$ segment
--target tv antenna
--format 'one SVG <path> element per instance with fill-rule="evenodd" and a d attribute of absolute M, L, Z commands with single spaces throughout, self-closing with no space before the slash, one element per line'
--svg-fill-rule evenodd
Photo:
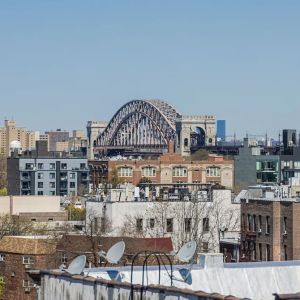
<path fill-rule="evenodd" d="M 77 256 L 70 264 L 67 269 L 61 269 L 66 272 L 72 275 L 80 275 L 85 267 L 86 263 L 86 256 L 84 255 L 80 255 L 82 256 Z"/>

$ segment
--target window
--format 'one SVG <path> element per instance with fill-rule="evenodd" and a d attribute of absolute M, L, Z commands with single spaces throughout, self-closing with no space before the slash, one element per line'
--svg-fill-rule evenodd
<path fill-rule="evenodd" d="M 266 234 L 270 234 L 270 218 L 268 215 L 266 218 Z"/>
<path fill-rule="evenodd" d="M 262 245 L 260 242 L 258 246 L 260 247 L 258 247 L 259 255 L 259 260 L 262 261 Z"/>
<path fill-rule="evenodd" d="M 38 173 L 37 176 L 38 179 L 43 179 L 44 178 L 44 174 L 42 173 Z"/>
<path fill-rule="evenodd" d="M 137 219 L 136 220 L 136 228 L 138 232 L 142 231 L 143 229 L 143 219 L 139 219 L 141 218 Z"/>
<path fill-rule="evenodd" d="M 260 234 L 262 230 L 262 217 L 263 216 L 259 215 L 258 220 L 258 230 Z"/>
<path fill-rule="evenodd" d="M 51 172 L 50 174 L 49 172 L 49 178 L 51 179 L 55 179 L 55 173 Z"/>
<path fill-rule="evenodd" d="M 31 221 L 34 222 L 36 221 L 36 218 L 31 218 Z"/>
<path fill-rule="evenodd" d="M 55 170 L 55 163 L 50 163 L 49 167 L 51 171 L 52 170 Z"/>
<path fill-rule="evenodd" d="M 256 216 L 257 215 L 253 215 L 253 231 L 256 232 L 257 230 Z"/>
<path fill-rule="evenodd" d="M 80 163 L 80 169 L 83 170 L 86 168 L 86 164 L 84 163 Z"/>
<path fill-rule="evenodd" d="M 287 249 L 287 245 L 284 245 L 284 260 L 288 260 Z"/>
<path fill-rule="evenodd" d="M 5 254 L 1 253 L 0 254 L 0 262 L 4 262 L 5 260 Z"/>
<path fill-rule="evenodd" d="M 43 191 L 38 191 L 37 195 L 38 194 L 39 195 L 43 195 Z"/>
<path fill-rule="evenodd" d="M 186 177 L 187 175 L 187 168 L 183 167 L 174 167 L 173 170 L 173 176 L 176 177 Z"/>
<path fill-rule="evenodd" d="M 185 138 L 184 141 L 184 147 L 188 147 L 188 138 Z"/>
<path fill-rule="evenodd" d="M 209 247 L 208 242 L 202 242 L 202 249 L 203 253 L 207 253 L 209 249 Z"/>
<path fill-rule="evenodd" d="M 75 173 L 70 173 L 69 176 L 70 179 L 75 179 Z"/>
<path fill-rule="evenodd" d="M 283 161 L 283 167 L 285 168 L 289 168 L 290 166 L 290 161 Z"/>
<path fill-rule="evenodd" d="M 49 182 L 49 188 L 55 188 L 55 182 Z"/>
<path fill-rule="evenodd" d="M 169 233 L 173 232 L 173 218 L 170 218 L 166 219 L 166 226 L 167 228 L 166 227 L 167 232 L 171 232 Z"/>
<path fill-rule="evenodd" d="M 33 170 L 34 166 L 32 163 L 26 163 L 25 165 L 25 169 L 28 170 Z"/>
<path fill-rule="evenodd" d="M 61 253 L 61 263 L 63 264 L 67 264 L 68 260 L 68 257 L 66 253 Z"/>
<path fill-rule="evenodd" d="M 43 188 L 43 182 L 38 182 L 38 188 Z"/>
<path fill-rule="evenodd" d="M 34 262 L 33 257 L 31 256 L 23 256 L 23 264 L 33 264 Z"/>
<path fill-rule="evenodd" d="M 300 161 L 294 161 L 294 168 L 296 169 L 300 169 Z"/>
<path fill-rule="evenodd" d="M 270 246 L 268 243 L 266 246 L 266 261 L 270 261 L 271 259 L 271 255 Z"/>
<path fill-rule="evenodd" d="M 242 227 L 245 231 L 246 227 L 246 218 L 244 212 L 242 215 Z"/>
<path fill-rule="evenodd" d="M 50 191 L 49 194 L 50 195 L 54 196 L 55 195 L 55 191 Z"/>
<path fill-rule="evenodd" d="M 153 167 L 143 167 L 142 170 L 142 177 L 155 177 L 156 175 L 156 169 Z"/>
<path fill-rule="evenodd" d="M 202 221 L 203 225 L 203 232 L 209 232 L 209 218 L 203 218 L 203 223 Z"/>
<path fill-rule="evenodd" d="M 61 163 L 61 169 L 67 169 L 67 163 Z"/>
<path fill-rule="evenodd" d="M 283 234 L 287 234 L 287 217 L 284 217 L 283 224 Z"/>
<path fill-rule="evenodd" d="M 29 288 L 34 287 L 34 285 L 33 281 L 27 280 L 23 280 L 23 288 Z"/>
<path fill-rule="evenodd" d="M 38 163 L 38 169 L 40 170 L 44 169 L 44 164 L 42 163 Z"/>
<path fill-rule="evenodd" d="M 248 223 L 248 231 L 251 231 L 252 221 L 252 217 L 249 213 L 247 217 Z"/>
<path fill-rule="evenodd" d="M 209 177 L 219 177 L 220 175 L 220 168 L 218 167 L 208 167 L 206 170 L 206 175 Z"/>
<path fill-rule="evenodd" d="M 53 221 L 53 218 L 48 218 L 48 221 Z"/>
<path fill-rule="evenodd" d="M 191 218 L 185 218 L 185 232 L 191 232 Z"/>
<path fill-rule="evenodd" d="M 250 242 L 251 259 L 252 261 L 256 261 L 256 243 L 254 242 Z"/>
<path fill-rule="evenodd" d="M 150 229 L 153 229 L 155 226 L 155 219 L 154 218 L 150 218 L 149 223 Z"/>
<path fill-rule="evenodd" d="M 70 182 L 69 185 L 70 188 L 75 188 L 75 182 Z"/>
<path fill-rule="evenodd" d="M 123 177 L 132 177 L 133 171 L 132 173 L 132 168 L 130 167 L 122 167 L 118 169 L 118 176 Z"/>

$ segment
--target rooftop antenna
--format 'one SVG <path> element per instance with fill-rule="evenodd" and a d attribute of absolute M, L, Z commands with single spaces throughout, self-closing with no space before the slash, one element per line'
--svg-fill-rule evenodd
<path fill-rule="evenodd" d="M 61 269 L 64 271 L 72 275 L 80 275 L 83 271 L 84 268 L 86 264 L 86 256 L 84 255 L 80 255 L 82 256 L 77 256 L 70 264 L 67 269 Z"/>
<path fill-rule="evenodd" d="M 179 250 L 176 254 L 172 253 L 178 260 L 184 263 L 189 263 L 193 258 L 196 251 L 196 249 L 197 245 L 195 241 L 191 241 L 186 243 L 179 249 Z M 181 278 L 177 278 L 174 275 L 172 279 L 183 282 L 186 282 L 191 281 L 191 270 L 193 266 L 192 262 L 188 268 L 181 268 L 177 269 L 180 274 Z"/>

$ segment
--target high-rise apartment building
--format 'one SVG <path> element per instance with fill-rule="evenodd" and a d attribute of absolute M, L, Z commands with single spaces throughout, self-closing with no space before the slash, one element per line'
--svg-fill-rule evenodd
<path fill-rule="evenodd" d="M 16 141 L 21 142 L 20 143 L 22 150 L 31 150 L 35 148 L 35 143 L 38 138 L 38 132 L 36 132 L 28 131 L 24 128 L 17 127 L 16 122 L 17 121 L 9 120 L 5 120 L 4 125 L 4 127 L 0 128 L 0 155 L 10 156 L 10 146 L 13 141 Z"/>
<path fill-rule="evenodd" d="M 48 142 L 49 144 L 49 151 L 57 151 L 56 149 L 56 145 L 59 141 L 59 143 L 64 142 L 68 142 L 69 140 L 69 132 L 67 131 L 63 131 L 60 129 L 55 130 L 57 131 L 49 131 L 45 132 L 46 136 L 47 134 L 49 138 Z"/>

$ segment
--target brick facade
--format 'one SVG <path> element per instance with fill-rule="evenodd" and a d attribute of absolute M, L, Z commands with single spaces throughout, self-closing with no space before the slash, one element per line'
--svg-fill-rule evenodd
<path fill-rule="evenodd" d="M 241 240 L 241 260 L 248 261 L 263 261 L 270 260 L 274 261 L 293 260 L 300 260 L 300 222 L 299 218 L 300 212 L 300 203 L 291 201 L 252 200 L 250 199 L 248 203 L 244 200 L 242 201 L 241 208 L 241 225 L 242 229 Z"/>
<path fill-rule="evenodd" d="M 130 168 L 132 173 L 127 176 L 118 175 L 119 179 L 123 181 L 138 185 L 141 179 L 145 177 L 149 179 L 154 183 L 168 184 L 181 183 L 218 183 L 228 188 L 233 188 L 233 173 L 234 165 L 232 160 L 227 160 L 219 156 L 209 156 L 208 160 L 200 161 L 191 161 L 178 154 L 169 153 L 161 156 L 157 159 L 131 160 L 109 160 L 105 162 L 90 161 L 91 180 L 94 188 L 102 182 L 111 181 L 115 173 L 122 168 Z M 155 173 L 150 176 L 143 175 L 143 168 L 155 168 Z M 212 176 L 208 174 L 208 168 L 219 168 L 219 174 Z M 174 168 L 182 168 L 187 170 L 182 174 L 173 174 Z"/>

